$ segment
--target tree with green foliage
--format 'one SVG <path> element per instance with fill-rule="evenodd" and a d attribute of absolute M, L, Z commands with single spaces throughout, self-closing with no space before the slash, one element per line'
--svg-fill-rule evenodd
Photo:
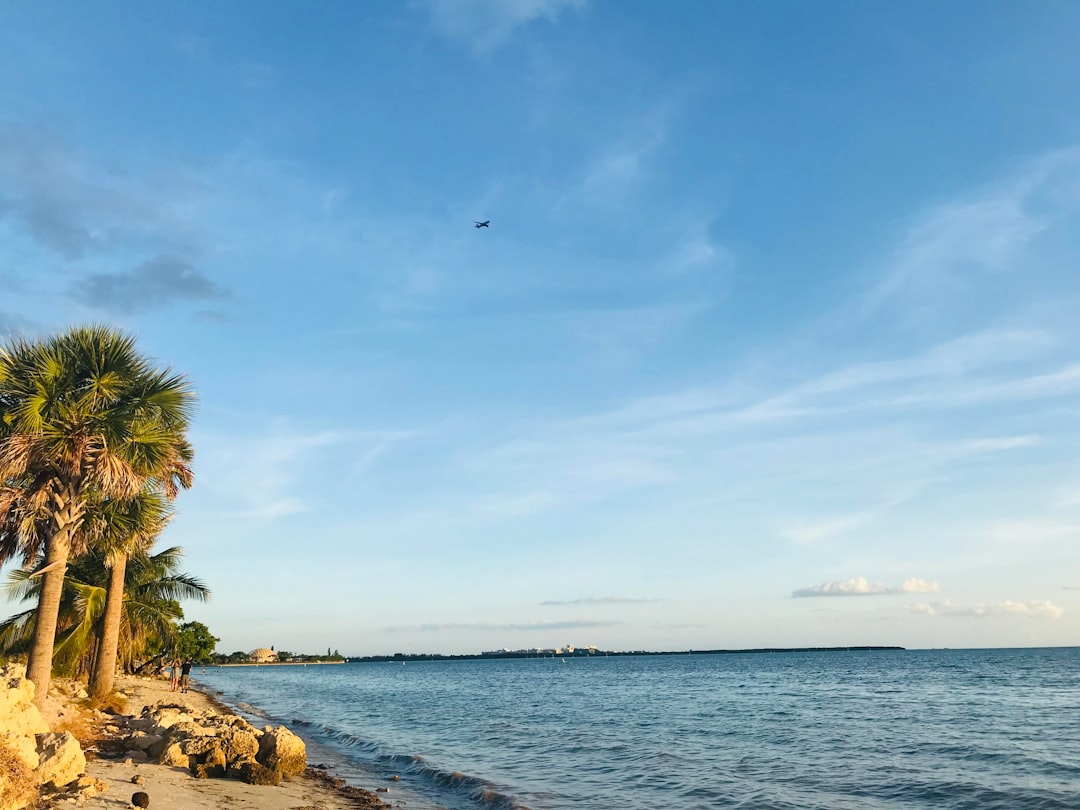
<path fill-rule="evenodd" d="M 109 573 L 104 609 L 89 684 L 91 698 L 99 702 L 111 693 L 114 681 L 123 622 L 127 565 L 130 556 L 148 550 L 174 515 L 171 503 L 162 493 L 147 488 L 134 498 L 102 503 L 92 517 L 88 515 L 87 526 L 93 537 L 92 543 L 95 550 L 104 560 Z M 208 597 L 208 591 L 199 596 Z"/>
<path fill-rule="evenodd" d="M 177 477 L 177 460 L 187 452 L 186 436 L 195 396 L 186 378 L 166 368 L 155 368 L 136 348 L 134 340 L 106 326 L 77 327 L 43 340 L 13 339 L 0 348 L 0 562 L 18 554 L 42 581 L 26 675 L 36 685 L 35 701 L 40 708 L 48 695 L 58 621 L 68 560 L 86 550 L 88 540 L 84 525 L 88 504 L 93 500 L 134 498 L 149 485 L 174 498 L 180 488 L 191 482 Z"/>
<path fill-rule="evenodd" d="M 220 640 L 212 635 L 207 626 L 196 621 L 181 625 L 176 634 L 174 649 L 176 658 L 198 664 L 206 664 L 212 662 L 216 645 Z"/>
<path fill-rule="evenodd" d="M 120 664 L 127 673 L 135 671 L 148 660 L 162 656 L 174 647 L 179 622 L 183 617 L 179 599 L 207 600 L 210 591 L 196 578 L 179 571 L 183 549 L 172 547 L 152 555 L 142 552 L 133 554 L 126 568 L 125 594 L 118 647 Z M 100 647 L 110 570 L 102 554 L 96 551 L 73 559 L 69 567 L 59 613 L 55 661 L 56 672 L 68 676 L 84 675 L 91 671 Z M 30 609 L 0 622 L 0 653 L 9 655 L 25 652 L 32 641 L 36 610 Z M 6 595 L 12 601 L 38 601 L 42 579 L 33 577 L 29 568 L 9 573 Z"/>

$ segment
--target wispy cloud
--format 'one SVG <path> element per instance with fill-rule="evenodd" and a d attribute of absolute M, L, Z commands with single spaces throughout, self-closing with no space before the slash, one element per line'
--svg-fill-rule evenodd
<path fill-rule="evenodd" d="M 569 600 L 547 600 L 540 602 L 541 605 L 548 606 L 604 605 L 623 604 L 641 604 L 658 602 L 663 600 L 654 599 L 611 596 L 603 597 L 587 597 Z"/>
<path fill-rule="evenodd" d="M 506 43 L 517 29 L 539 20 L 553 22 L 565 11 L 582 9 L 586 4 L 585 0 L 423 0 L 421 5 L 429 11 L 432 28 L 440 34 L 467 43 L 477 55 L 485 54 Z"/>
<path fill-rule="evenodd" d="M 327 464 L 326 456 L 336 457 L 334 467 L 344 475 L 359 473 L 395 442 L 410 434 L 406 432 L 350 431 L 335 430 L 290 432 L 277 424 L 262 424 L 263 433 L 217 434 L 199 437 L 198 447 L 206 448 L 195 461 L 200 493 L 206 492 L 211 501 L 201 509 L 203 514 L 232 519 L 272 520 L 311 511 L 322 496 L 317 488 L 304 485 L 311 471 Z"/>
<path fill-rule="evenodd" d="M 918 603 L 907 606 L 908 611 L 916 614 L 932 616 L 967 617 L 983 618 L 988 617 L 1016 616 L 1035 619 L 1060 619 L 1065 613 L 1063 608 L 1046 600 L 1034 600 L 1025 602 L 1007 601 L 992 605 L 980 604 L 965 606 L 946 601 L 930 603 Z"/>
<path fill-rule="evenodd" d="M 863 316 L 872 314 L 888 301 L 899 297 L 924 303 L 964 290 L 977 279 L 992 273 L 1008 272 L 1016 267 L 1016 259 L 1033 239 L 1076 205 L 1080 188 L 1076 181 L 1080 168 L 1080 150 L 1070 149 L 1049 154 L 1029 163 L 1015 176 L 966 200 L 951 201 L 929 208 L 918 217 L 877 282 L 864 296 L 860 306 Z M 1064 194 L 1073 198 L 1062 205 Z"/>
<path fill-rule="evenodd" d="M 792 598 L 829 597 L 869 596 L 895 595 L 913 593 L 937 592 L 941 589 L 938 583 L 919 578 L 909 578 L 898 586 L 890 586 L 879 583 L 872 583 L 862 576 L 846 580 L 837 580 L 795 590 L 792 594 Z"/>

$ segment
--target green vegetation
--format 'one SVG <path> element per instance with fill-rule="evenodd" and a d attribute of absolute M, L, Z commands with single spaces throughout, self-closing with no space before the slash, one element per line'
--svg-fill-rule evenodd
<path fill-rule="evenodd" d="M 190 661 L 197 664 L 206 664 L 212 662 L 216 645 L 219 640 L 211 634 L 207 626 L 199 622 L 190 622 L 180 626 L 177 632 L 174 649 L 176 658 Z"/>
<path fill-rule="evenodd" d="M 153 668 L 165 657 L 177 655 L 181 628 L 177 623 L 184 618 L 179 599 L 207 600 L 210 592 L 197 578 L 178 572 L 183 550 L 174 546 L 153 555 L 136 553 L 126 565 L 123 610 L 118 657 L 124 670 L 130 672 Z M 91 552 L 70 561 L 59 613 L 53 672 L 65 676 L 87 676 L 92 672 L 104 626 L 104 606 L 110 573 L 101 552 Z M 32 638 L 36 610 L 30 609 L 0 622 L 0 651 L 8 655 L 26 654 Z M 12 601 L 38 601 L 41 585 L 41 578 L 30 578 L 30 569 L 19 569 L 10 573 L 6 591 Z"/>
<path fill-rule="evenodd" d="M 129 666 L 141 641 L 141 655 L 156 645 L 164 651 L 173 634 L 160 621 L 169 611 L 131 623 L 142 606 L 127 594 L 129 561 L 148 559 L 151 546 L 172 515 L 169 503 L 194 480 L 189 466 L 194 454 L 186 436 L 195 396 L 186 378 L 154 365 L 136 350 L 134 340 L 106 326 L 78 327 L 41 340 L 13 339 L 0 347 L 0 562 L 20 557 L 26 597 L 38 600 L 32 621 L 24 616 L 9 620 L 10 648 L 27 645 L 29 679 L 35 683 L 39 706 L 46 698 L 54 662 L 89 670 L 91 691 L 98 700 L 110 692 L 123 636 L 127 637 L 125 664 Z M 81 562 L 109 573 L 106 579 L 87 571 L 77 580 L 75 572 Z M 182 617 L 178 604 L 164 624 Z M 73 582 L 65 587 L 69 563 Z"/>

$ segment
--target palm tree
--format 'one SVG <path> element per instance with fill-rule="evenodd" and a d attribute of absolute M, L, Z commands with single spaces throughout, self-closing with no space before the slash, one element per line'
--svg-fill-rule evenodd
<path fill-rule="evenodd" d="M 42 561 L 34 575 L 43 577 L 26 676 L 36 685 L 35 702 L 41 707 L 47 697 L 64 576 L 69 555 L 82 553 L 88 541 L 83 522 L 89 501 L 132 498 L 149 485 L 174 496 L 181 483 L 175 476 L 176 461 L 184 454 L 185 436 L 195 398 L 187 379 L 167 369 L 154 368 L 137 350 L 133 339 L 105 326 L 78 327 L 41 341 L 14 339 L 0 350 L 0 555 L 20 554 L 26 563 Z"/>
<path fill-rule="evenodd" d="M 87 522 L 94 528 L 92 546 L 103 555 L 109 571 L 109 578 L 101 630 L 89 684 L 92 700 L 101 701 L 113 690 L 125 594 L 125 573 L 129 555 L 149 549 L 173 516 L 170 500 L 158 490 L 144 489 L 135 499 L 107 502 L 101 505 L 95 520 Z M 178 460 L 178 476 L 189 482 L 191 477 L 185 461 L 190 457 L 190 448 L 184 446 L 184 459 Z"/>
<path fill-rule="evenodd" d="M 124 671 L 134 671 L 138 662 L 159 648 L 172 646 L 178 622 L 184 617 L 179 600 L 190 599 L 205 601 L 211 593 L 199 579 L 178 571 L 183 556 L 181 547 L 171 547 L 152 555 L 144 550 L 134 552 L 128 561 L 118 651 Z M 55 662 L 56 671 L 68 675 L 81 675 L 93 670 L 104 625 L 105 603 L 110 572 L 105 555 L 100 552 L 92 552 L 72 560 L 66 577 L 59 615 Z M 0 652 L 11 654 L 25 651 L 32 641 L 36 610 L 32 608 L 0 622 Z M 10 572 L 5 596 L 12 601 L 38 600 L 42 580 L 32 576 L 32 570 L 24 568 Z"/>

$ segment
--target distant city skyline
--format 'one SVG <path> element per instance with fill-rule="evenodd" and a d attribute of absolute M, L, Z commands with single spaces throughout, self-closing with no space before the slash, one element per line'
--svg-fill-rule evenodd
<path fill-rule="evenodd" d="M 612 650 L 897 645 L 911 648 L 1064 645 L 1080 643 L 1080 227 L 1080 5 L 1065 3 L 629 4 L 598 0 L 420 0 L 408 3 L 143 4 L 97 0 L 73 6 L 9 3 L 0 8 L 0 171 L 0 334 L 44 335 L 77 323 L 106 322 L 136 336 L 141 350 L 190 377 L 200 397 L 193 430 L 196 480 L 161 543 L 185 547 L 183 569 L 207 582 L 213 600 L 184 606 L 187 619 L 206 623 L 224 653 L 272 645 L 311 654 L 329 646 L 348 656 L 563 646 L 568 639 Z"/>

